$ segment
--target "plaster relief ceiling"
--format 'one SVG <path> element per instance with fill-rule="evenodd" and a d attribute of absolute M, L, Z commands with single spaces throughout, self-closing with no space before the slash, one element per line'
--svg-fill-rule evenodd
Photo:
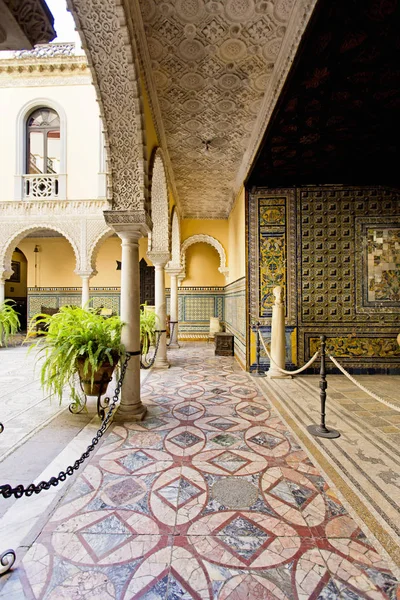
<path fill-rule="evenodd" d="M 294 6 L 303 0 L 216 0 L 212 1 L 198 0 L 140 0 L 140 4 L 146 39 L 170 158 L 182 210 L 185 217 L 206 218 L 227 218 L 231 207 L 235 180 L 257 119 L 265 92 L 268 88 Z"/>

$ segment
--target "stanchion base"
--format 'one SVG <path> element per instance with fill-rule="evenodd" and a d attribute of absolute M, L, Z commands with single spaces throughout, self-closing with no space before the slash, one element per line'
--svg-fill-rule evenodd
<path fill-rule="evenodd" d="M 307 430 L 314 436 L 333 439 L 333 438 L 337 438 L 341 436 L 341 434 L 337 431 L 333 429 L 330 430 L 322 428 L 320 425 L 311 425 L 307 427 Z"/>
<path fill-rule="evenodd" d="M 251 373 L 251 376 L 254 377 L 264 377 L 267 375 L 263 372 L 259 372 L 255 371 Z"/>

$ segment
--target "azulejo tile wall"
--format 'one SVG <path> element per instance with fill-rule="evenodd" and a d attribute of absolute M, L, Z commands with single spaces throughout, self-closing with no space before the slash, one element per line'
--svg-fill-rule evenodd
<path fill-rule="evenodd" d="M 256 322 L 260 323 L 260 329 L 266 341 L 270 339 L 272 308 L 274 297 L 272 292 L 274 287 L 281 286 L 284 290 L 285 313 L 286 323 L 288 327 L 286 338 L 286 354 L 288 358 L 294 354 L 291 345 L 291 333 L 297 323 L 296 304 L 296 256 L 292 247 L 296 239 L 296 220 L 295 191 L 291 189 L 272 190 L 260 188 L 248 195 L 248 277 L 249 283 L 248 296 L 249 308 L 248 339 L 251 339 L 250 330 Z M 255 363 L 251 358 L 250 342 L 247 348 L 247 356 L 250 369 L 255 369 Z M 266 369 L 270 365 L 267 357 L 261 356 L 262 369 Z"/>
<path fill-rule="evenodd" d="M 382 187 L 368 188 L 337 186 L 322 186 L 288 190 L 284 189 L 272 190 L 259 189 L 248 195 L 248 256 L 250 288 L 249 292 L 251 317 L 267 329 L 270 324 L 271 308 L 271 286 L 283 283 L 286 293 L 286 324 L 296 327 L 298 365 L 303 364 L 313 354 L 320 335 L 327 334 L 329 347 L 348 366 L 359 369 L 383 369 L 400 368 L 400 353 L 395 341 L 397 334 L 400 309 L 400 196 L 397 190 Z"/>
<path fill-rule="evenodd" d="M 243 277 L 225 287 L 225 323 L 226 331 L 234 335 L 234 343 L 235 355 L 244 367 L 246 364 L 246 278 Z"/>
<path fill-rule="evenodd" d="M 178 291 L 178 308 L 179 330 L 179 339 L 206 339 L 210 328 L 210 317 L 218 317 L 223 324 L 225 317 L 225 287 L 180 287 Z M 170 314 L 170 290 L 166 289 L 167 301 L 167 314 Z"/>
<path fill-rule="evenodd" d="M 33 316 L 41 311 L 42 306 L 54 308 L 59 308 L 66 305 L 72 305 L 81 306 L 81 288 L 67 287 L 41 287 L 36 288 L 28 287 L 28 319 L 31 319 Z M 91 300 L 90 305 L 96 308 L 102 307 L 112 309 L 113 313 L 119 314 L 120 310 L 120 288 L 114 288 L 108 287 L 106 288 L 90 288 L 90 296 Z"/>

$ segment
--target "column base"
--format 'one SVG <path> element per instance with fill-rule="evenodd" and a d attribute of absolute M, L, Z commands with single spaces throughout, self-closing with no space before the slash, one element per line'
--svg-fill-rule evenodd
<path fill-rule="evenodd" d="M 119 423 L 128 422 L 135 422 L 142 421 L 146 415 L 147 411 L 147 407 L 141 404 L 135 407 L 131 410 L 127 409 L 127 407 L 123 407 L 119 406 L 113 418 L 113 422 Z"/>
<path fill-rule="evenodd" d="M 284 374 L 277 370 L 272 369 L 269 369 L 267 373 L 267 378 L 272 379 L 292 379 L 292 376 L 290 375 Z"/>
<path fill-rule="evenodd" d="M 153 366 L 154 369 L 166 369 L 170 368 L 170 364 L 167 359 L 161 358 L 160 359 L 156 359 L 156 360 Z"/>
<path fill-rule="evenodd" d="M 168 349 L 179 349 L 180 347 L 181 346 L 177 343 L 179 342 L 173 342 L 168 345 Z"/>

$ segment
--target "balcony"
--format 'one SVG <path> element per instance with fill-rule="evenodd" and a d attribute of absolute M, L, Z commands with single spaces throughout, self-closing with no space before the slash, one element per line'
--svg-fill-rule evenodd
<path fill-rule="evenodd" d="M 59 178 L 58 174 L 46 174 L 23 175 L 23 200 L 36 200 L 41 198 L 46 199 L 54 199 L 59 198 Z"/>

